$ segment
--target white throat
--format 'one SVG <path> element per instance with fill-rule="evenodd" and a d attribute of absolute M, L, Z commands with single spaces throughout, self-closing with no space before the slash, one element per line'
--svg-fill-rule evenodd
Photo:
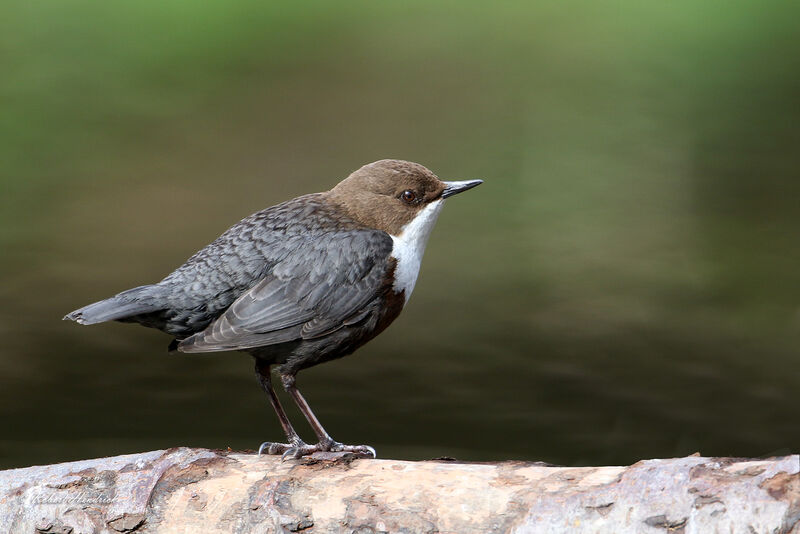
<path fill-rule="evenodd" d="M 391 235 L 394 244 L 391 254 L 397 261 L 394 277 L 395 278 L 393 287 L 396 292 L 404 291 L 405 301 L 407 302 L 414 288 L 419 272 L 422 259 L 426 245 L 445 200 L 441 199 L 432 202 L 419 212 L 416 217 L 402 228 L 399 236 Z"/>

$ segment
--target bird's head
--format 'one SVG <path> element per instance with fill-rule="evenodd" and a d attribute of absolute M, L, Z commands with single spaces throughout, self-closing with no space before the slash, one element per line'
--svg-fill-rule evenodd
<path fill-rule="evenodd" d="M 385 159 L 368 164 L 358 169 L 328 192 L 329 198 L 344 209 L 349 216 L 367 226 L 384 231 L 394 236 L 399 236 L 414 221 L 426 221 L 425 227 L 432 226 L 445 199 L 451 196 L 481 184 L 481 180 L 450 182 L 441 181 L 433 172 L 420 164 L 399 160 Z"/>

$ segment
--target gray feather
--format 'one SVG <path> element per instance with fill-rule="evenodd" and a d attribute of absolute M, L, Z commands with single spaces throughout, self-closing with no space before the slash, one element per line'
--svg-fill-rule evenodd
<path fill-rule="evenodd" d="M 177 348 L 184 352 L 206 352 L 247 348 L 317 337 L 352 323 L 378 295 L 386 273 L 393 240 L 384 232 L 365 228 L 332 207 L 320 193 L 297 198 L 258 212 L 238 222 L 157 284 L 136 288 L 70 313 L 64 318 L 86 324 L 115 320 L 137 323 L 162 330 L 177 337 Z"/>
<path fill-rule="evenodd" d="M 360 229 L 328 233 L 321 238 L 310 234 L 296 250 L 289 254 L 250 289 L 239 297 L 223 314 L 203 331 L 193 335 L 179 343 L 178 350 L 185 352 L 207 352 L 225 350 L 239 350 L 303 339 L 312 339 L 332 332 L 363 317 L 363 310 L 378 298 L 385 282 L 393 240 L 385 233 L 374 230 Z"/>
<path fill-rule="evenodd" d="M 152 298 L 153 286 L 141 286 L 121 293 L 113 297 L 91 304 L 67 314 L 63 319 L 70 320 L 86 325 L 121 319 L 146 313 L 151 313 L 159 309 L 157 301 Z"/>

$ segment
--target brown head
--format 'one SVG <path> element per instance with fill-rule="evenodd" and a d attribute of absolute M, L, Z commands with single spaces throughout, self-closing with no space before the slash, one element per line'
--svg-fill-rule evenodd
<path fill-rule="evenodd" d="M 350 217 L 367 226 L 381 230 L 396 236 L 426 208 L 434 204 L 441 205 L 442 200 L 457 193 L 479 185 L 482 180 L 474 180 L 459 182 L 443 182 L 432 172 L 422 165 L 408 161 L 385 159 L 368 164 L 355 171 L 326 194 L 329 200 L 340 206 Z"/>

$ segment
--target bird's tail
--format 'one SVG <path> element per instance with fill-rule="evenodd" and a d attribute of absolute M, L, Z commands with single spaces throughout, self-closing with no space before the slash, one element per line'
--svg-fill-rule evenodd
<path fill-rule="evenodd" d="M 145 313 L 150 313 L 163 309 L 163 305 L 159 305 L 153 297 L 155 286 L 148 285 L 135 288 L 125 291 L 107 299 L 91 304 L 67 314 L 63 319 L 75 321 L 81 324 L 87 325 L 120 319 Z"/>

